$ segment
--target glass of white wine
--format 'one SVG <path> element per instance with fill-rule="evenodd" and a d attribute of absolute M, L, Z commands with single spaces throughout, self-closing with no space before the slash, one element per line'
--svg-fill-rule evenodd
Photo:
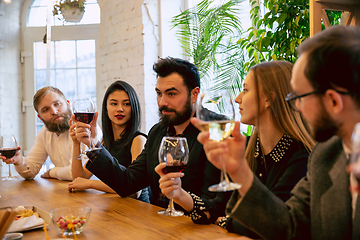
<path fill-rule="evenodd" d="M 208 131 L 211 140 L 219 142 L 224 140 L 231 135 L 235 125 L 235 113 L 233 101 L 230 96 L 230 91 L 225 89 L 225 90 L 212 91 L 208 91 L 201 93 L 198 98 L 196 111 L 196 116 L 202 121 L 200 125 L 202 131 Z M 241 188 L 241 184 L 230 182 L 225 169 L 225 165 L 223 161 L 223 165 L 221 173 L 221 179 L 220 183 L 209 187 L 209 191 L 218 192 L 222 192 L 235 190 Z"/>

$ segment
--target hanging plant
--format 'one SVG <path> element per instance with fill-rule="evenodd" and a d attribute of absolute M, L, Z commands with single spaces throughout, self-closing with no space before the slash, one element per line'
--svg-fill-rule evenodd
<path fill-rule="evenodd" d="M 85 4 L 86 0 L 60 0 L 54 5 L 53 10 L 53 16 L 59 15 L 61 14 L 62 15 L 64 20 L 68 22 L 79 22 L 82 18 L 85 11 Z M 60 17 L 59 20 L 61 20 Z"/>

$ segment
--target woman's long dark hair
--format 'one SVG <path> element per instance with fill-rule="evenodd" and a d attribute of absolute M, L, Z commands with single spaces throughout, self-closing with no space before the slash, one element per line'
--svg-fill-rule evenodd
<path fill-rule="evenodd" d="M 102 118 L 103 140 L 103 145 L 106 149 L 110 150 L 111 146 L 114 141 L 114 135 L 112 127 L 112 122 L 108 116 L 107 105 L 107 101 L 110 94 L 116 91 L 121 90 L 125 91 L 129 97 L 131 108 L 131 117 L 129 121 L 128 121 L 124 130 L 120 135 L 121 139 L 121 147 L 131 143 L 133 137 L 136 131 L 140 128 L 141 114 L 140 103 L 136 92 L 131 85 L 123 81 L 118 80 L 110 85 L 107 90 L 103 99 L 102 108 Z"/>

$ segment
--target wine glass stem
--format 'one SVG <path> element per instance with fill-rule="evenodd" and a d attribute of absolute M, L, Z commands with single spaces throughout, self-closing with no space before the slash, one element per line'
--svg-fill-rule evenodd
<path fill-rule="evenodd" d="M 174 202 L 172 198 L 171 197 L 169 204 L 169 208 L 171 212 L 174 211 Z"/>
<path fill-rule="evenodd" d="M 221 178 L 221 182 L 224 181 L 228 183 L 230 182 L 228 178 L 227 173 L 225 167 L 225 163 L 222 158 L 222 165 Z"/>
<path fill-rule="evenodd" d="M 12 177 L 11 172 L 11 165 L 9 164 L 8 163 L 9 167 L 9 177 Z"/>

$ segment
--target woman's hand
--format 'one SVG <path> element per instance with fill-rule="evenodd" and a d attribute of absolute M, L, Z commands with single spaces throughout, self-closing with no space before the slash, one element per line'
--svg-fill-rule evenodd
<path fill-rule="evenodd" d="M 78 144 L 80 143 L 76 136 L 76 131 L 75 133 L 76 127 L 76 123 L 72 121 L 74 120 L 70 119 L 69 122 L 70 129 L 69 130 L 69 134 L 74 143 L 78 143 Z M 74 116 L 73 114 L 72 118 Z"/>
<path fill-rule="evenodd" d="M 160 175 L 159 186 L 161 190 L 161 191 L 166 197 L 170 199 L 171 198 L 175 200 L 175 201 L 179 199 L 181 195 L 181 181 L 180 177 L 184 177 L 184 173 L 178 172 L 173 172 L 166 174 L 165 174 L 163 170 L 166 166 L 166 163 L 160 163 L 155 169 L 156 172 Z"/>
<path fill-rule="evenodd" d="M 73 181 L 69 183 L 68 188 L 69 191 L 71 192 L 75 190 L 80 190 L 89 189 L 90 187 L 90 182 L 91 180 L 80 177 L 78 177 L 73 180 Z"/>
<path fill-rule="evenodd" d="M 94 139 L 96 136 L 96 129 L 98 114 L 98 112 L 95 112 L 95 114 L 94 118 L 90 124 L 83 123 L 75 119 L 75 115 L 73 113 L 71 120 L 69 120 L 75 123 L 71 126 L 70 130 L 71 134 L 73 131 L 77 140 L 83 143 L 89 147 L 90 147 L 90 140 L 95 141 Z M 73 138 L 72 134 L 70 136 Z"/>

